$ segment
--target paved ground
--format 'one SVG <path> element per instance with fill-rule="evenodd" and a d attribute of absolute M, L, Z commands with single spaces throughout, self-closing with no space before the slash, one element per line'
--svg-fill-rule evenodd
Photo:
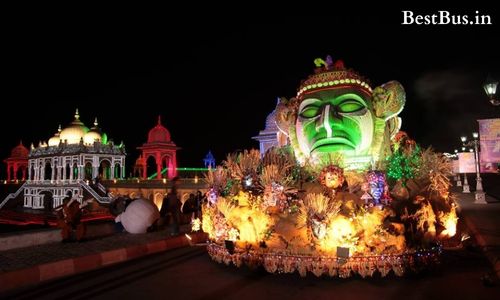
<path fill-rule="evenodd" d="M 497 199 L 500 199 L 500 174 L 490 173 L 482 173 L 481 175 L 483 188 L 487 193 L 490 196 Z M 475 191 L 476 183 L 476 174 L 468 174 L 468 179 L 471 190 L 473 192 Z M 462 182 L 463 180 L 463 173 L 461 176 Z"/>
<path fill-rule="evenodd" d="M 48 263 L 87 255 L 97 254 L 107 251 L 129 247 L 137 245 L 144 245 L 149 243 L 166 239 L 171 236 L 166 229 L 161 231 L 143 234 L 138 234 L 118 233 L 111 236 L 101 237 L 80 242 L 63 243 L 59 242 L 18 249 L 14 249 L 5 251 L 0 251 L 0 272 L 6 272 Z M 189 232 L 189 225 L 183 225 L 182 232 Z"/>
<path fill-rule="evenodd" d="M 496 274 L 500 279 L 500 201 L 488 195 L 486 195 L 487 204 L 475 204 L 474 193 L 463 194 L 460 189 L 455 187 L 453 190 L 459 196 L 458 199 L 459 209 L 461 212 L 461 216 L 472 235 L 476 238 L 477 242 L 490 262 L 494 267 Z"/>
<path fill-rule="evenodd" d="M 480 252 L 465 250 L 449 251 L 444 253 L 442 265 L 439 269 L 416 276 L 361 279 L 357 277 L 346 279 L 324 277 L 318 278 L 310 274 L 305 278 L 301 278 L 298 274 L 274 275 L 261 270 L 239 269 L 233 266 L 226 266 L 212 261 L 203 247 L 188 247 L 174 250 L 128 262 L 108 268 L 82 274 L 43 284 L 35 288 L 19 290 L 3 296 L 7 299 L 147 299 L 326 299 L 498 299 L 500 295 L 500 286 L 490 287 L 484 286 L 480 278 L 492 268 Z"/>
<path fill-rule="evenodd" d="M 103 238 L 94 241 L 90 241 L 87 247 L 80 247 L 81 243 L 70 247 L 53 247 L 57 244 L 34 247 L 21 248 L 14 251 L 2 251 L 11 254 L 11 258 L 24 258 L 15 260 L 8 266 L 9 271 L 0 271 L 0 299 L 4 298 L 1 294 L 21 287 L 32 286 L 45 282 L 87 272 L 93 270 L 104 268 L 142 257 L 173 249 L 180 248 L 206 241 L 207 237 L 205 233 L 191 233 L 187 235 L 170 236 L 166 230 L 158 233 L 136 236 L 125 234 L 116 235 L 111 238 Z"/>

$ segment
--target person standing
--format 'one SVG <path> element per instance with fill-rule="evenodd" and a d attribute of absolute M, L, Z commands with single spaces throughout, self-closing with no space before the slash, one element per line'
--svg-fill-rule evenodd
<path fill-rule="evenodd" d="M 180 198 L 177 191 L 178 183 L 178 178 L 176 177 L 172 179 L 172 188 L 167 197 L 167 213 L 171 218 L 167 217 L 167 220 L 170 219 L 172 220 L 172 226 L 171 235 L 174 236 L 179 235 L 180 231 L 179 225 L 180 223 L 181 203 Z"/>
<path fill-rule="evenodd" d="M 63 202 L 64 203 L 54 209 L 58 212 L 59 226 L 61 229 L 61 236 L 63 242 L 67 242 L 71 240 L 71 236 L 74 231 L 75 233 L 76 241 L 82 241 L 86 233 L 86 227 L 85 223 L 81 221 L 83 213 L 82 209 L 94 200 L 91 199 L 84 201 L 80 204 L 77 199 L 73 197 L 71 193 L 68 193 L 67 197 L 64 198 Z"/>
<path fill-rule="evenodd" d="M 161 221 L 160 225 L 164 227 L 167 227 L 169 223 L 168 203 L 168 197 L 170 193 L 166 193 L 163 198 L 162 203 L 160 210 L 160 219 Z"/>
<path fill-rule="evenodd" d="M 201 218 L 201 213 L 203 202 L 203 196 L 201 191 L 197 190 L 195 198 L 196 199 L 195 214 L 194 218 Z"/>

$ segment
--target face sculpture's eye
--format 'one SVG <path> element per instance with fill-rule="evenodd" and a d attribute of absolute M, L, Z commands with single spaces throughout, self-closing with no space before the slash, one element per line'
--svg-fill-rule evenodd
<path fill-rule="evenodd" d="M 343 113 L 351 113 L 360 111 L 364 109 L 365 107 L 364 105 L 357 101 L 353 99 L 348 99 L 339 104 L 339 111 Z"/>
<path fill-rule="evenodd" d="M 308 106 L 303 108 L 301 112 L 300 111 L 300 116 L 304 118 L 312 118 L 318 116 L 320 113 L 320 108 L 316 106 L 312 105 L 310 105 Z"/>
<path fill-rule="evenodd" d="M 334 110 L 336 110 L 340 113 L 356 113 L 360 112 L 364 113 L 365 105 L 354 99 L 347 99 L 339 103 Z M 315 104 L 310 104 L 302 108 L 299 115 L 303 118 L 313 118 L 320 115 L 324 107 L 318 105 L 318 103 L 313 103 Z"/>

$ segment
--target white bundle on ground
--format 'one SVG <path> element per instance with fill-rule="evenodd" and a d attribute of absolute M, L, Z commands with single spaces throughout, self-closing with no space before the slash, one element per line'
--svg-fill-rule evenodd
<path fill-rule="evenodd" d="M 129 204 L 124 212 L 117 217 L 117 221 L 121 221 L 122 224 L 126 231 L 133 234 L 146 233 L 148 228 L 160 217 L 159 210 L 152 202 L 145 199 L 136 199 Z"/>

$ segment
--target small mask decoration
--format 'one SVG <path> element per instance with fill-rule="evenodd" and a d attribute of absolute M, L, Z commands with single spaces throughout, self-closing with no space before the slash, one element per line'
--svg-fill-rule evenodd
<path fill-rule="evenodd" d="M 322 170 L 320 174 L 320 178 L 321 184 L 330 189 L 336 189 L 341 187 L 345 180 L 342 168 L 333 165 L 329 165 Z"/>
<path fill-rule="evenodd" d="M 323 239 L 326 235 L 326 224 L 324 218 L 316 214 L 312 216 L 311 223 L 311 224 L 313 235 L 318 239 Z"/>
<path fill-rule="evenodd" d="M 372 199 L 374 205 L 380 204 L 382 199 L 385 199 L 386 189 L 387 191 L 386 185 L 387 187 L 385 175 L 382 171 L 369 171 L 366 176 L 367 180 L 368 188 L 368 192 Z"/>
<path fill-rule="evenodd" d="M 218 194 L 217 190 L 213 188 L 211 188 L 207 193 L 207 198 L 210 204 L 214 205 L 217 202 Z"/>

